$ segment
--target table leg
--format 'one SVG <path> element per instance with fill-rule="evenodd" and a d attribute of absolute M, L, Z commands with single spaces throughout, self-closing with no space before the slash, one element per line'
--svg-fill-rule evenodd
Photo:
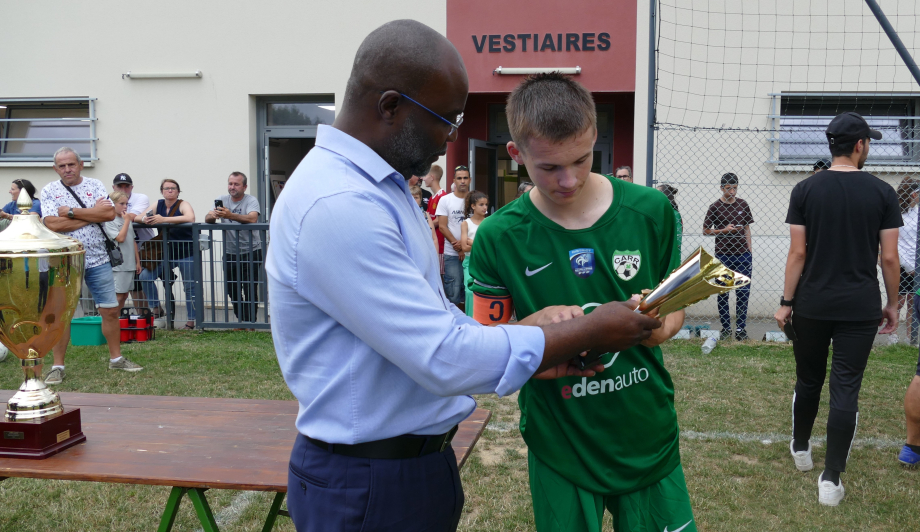
<path fill-rule="evenodd" d="M 192 488 L 188 490 L 188 495 L 192 502 L 203 528 L 204 532 L 219 532 L 217 525 L 212 512 L 206 499 L 205 494 L 206 489 L 198 488 Z"/>
<path fill-rule="evenodd" d="M 211 510 L 205 496 L 206 489 L 200 488 L 189 488 L 173 487 L 170 494 L 157 532 L 170 532 L 177 516 L 182 496 L 187 493 L 190 498 L 201 523 L 204 532 L 219 532 L 219 530 Z"/>
<path fill-rule="evenodd" d="M 174 524 L 182 497 L 186 490 L 185 488 L 173 487 L 170 493 L 158 530 L 158 532 L 170 532 Z"/>
<path fill-rule="evenodd" d="M 270 510 L 263 527 L 262 532 L 271 532 L 277 517 L 280 513 L 287 516 L 287 512 L 280 512 L 280 508 L 286 494 L 281 492 L 275 494 Z"/>

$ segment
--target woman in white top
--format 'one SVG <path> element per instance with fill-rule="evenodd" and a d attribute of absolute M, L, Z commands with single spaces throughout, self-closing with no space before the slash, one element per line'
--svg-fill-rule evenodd
<path fill-rule="evenodd" d="M 899 229 L 898 247 L 900 266 L 900 277 L 898 303 L 898 311 L 904 306 L 905 302 L 910 301 L 907 306 L 906 327 L 908 339 L 911 345 L 916 345 L 918 332 L 915 326 L 913 312 L 913 294 L 918 288 L 915 284 L 915 269 L 918 220 L 918 202 L 920 202 L 920 181 L 910 177 L 905 177 L 897 188 L 900 208 L 904 225 Z M 889 336 L 889 343 L 897 343 L 897 334 L 893 334 Z"/>
<path fill-rule="evenodd" d="M 472 191 L 467 195 L 464 212 L 466 218 L 461 225 L 461 235 L 460 239 L 462 251 L 465 256 L 462 263 L 464 278 L 464 284 L 467 288 L 465 310 L 468 316 L 473 316 L 473 293 L 469 286 L 469 264 L 475 233 L 487 214 L 489 205 L 488 196 L 481 191 Z"/>

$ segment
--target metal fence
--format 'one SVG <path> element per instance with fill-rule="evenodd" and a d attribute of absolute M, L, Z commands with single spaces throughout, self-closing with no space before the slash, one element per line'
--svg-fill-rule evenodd
<path fill-rule="evenodd" d="M 746 306 L 746 332 L 749 339 L 762 340 L 768 331 L 777 331 L 778 327 L 772 317 L 777 308 L 783 289 L 786 259 L 790 241 L 786 219 L 791 191 L 796 184 L 812 174 L 818 155 L 808 164 L 803 164 L 805 156 L 799 155 L 799 161 L 776 160 L 779 150 L 802 145 L 814 136 L 813 129 L 783 128 L 782 135 L 785 144 L 777 146 L 778 132 L 769 130 L 695 128 L 659 124 L 656 129 L 654 174 L 657 186 L 668 185 L 676 192 L 675 198 L 682 220 L 682 253 L 685 258 L 701 245 L 734 269 L 742 270 L 749 266 L 752 280 L 749 293 L 738 291 L 727 296 L 709 299 L 687 310 L 687 326 L 720 330 L 728 327 L 735 331 L 742 325 Z M 915 238 L 917 220 L 916 211 L 920 176 L 915 162 L 901 161 L 895 164 L 886 159 L 887 151 L 907 145 L 912 150 L 911 142 L 892 147 L 880 143 L 874 146 L 865 170 L 887 182 L 898 192 L 905 221 L 909 226 L 901 229 L 902 250 L 908 238 Z M 718 208 L 723 194 L 720 186 L 722 175 L 733 172 L 738 178 L 737 197 L 748 204 L 753 218 L 750 228 L 750 249 L 747 235 L 742 231 L 725 236 L 706 234 L 707 214 Z M 911 309 L 915 287 L 912 275 L 907 274 L 901 290 L 901 323 L 897 338 L 902 342 L 916 335 L 916 329 L 911 322 L 910 331 L 905 320 L 915 321 Z M 911 126 L 885 132 L 892 138 L 914 139 L 920 133 Z M 913 271 L 917 260 L 915 251 L 911 257 L 900 257 L 907 272 Z M 880 267 L 878 273 L 880 291 L 886 300 Z M 733 215 L 741 209 L 741 203 L 736 201 Z M 823 159 L 831 159 L 825 145 Z M 916 250 L 915 242 L 905 248 Z M 797 145 L 795 138 L 806 139 Z"/>
<path fill-rule="evenodd" d="M 168 328 L 180 328 L 189 322 L 194 322 L 196 328 L 221 328 L 270 329 L 270 315 L 264 261 L 264 254 L 269 242 L 269 224 L 263 223 L 241 225 L 221 224 L 165 224 L 153 226 L 137 223 L 134 229 L 153 228 L 158 229 L 159 237 L 141 244 L 141 266 L 139 291 L 132 290 L 125 307 L 150 308 L 160 321 L 158 326 Z M 95 314 L 93 300 L 85 287 L 80 307 L 85 315 Z M 170 239 L 168 229 L 184 228 L 189 227 L 192 236 L 190 240 Z"/>

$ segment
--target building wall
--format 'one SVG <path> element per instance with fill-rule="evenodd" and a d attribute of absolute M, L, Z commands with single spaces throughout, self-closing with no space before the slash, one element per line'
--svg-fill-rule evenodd
<path fill-rule="evenodd" d="M 298 2 L 293 0 L 200 2 L 169 0 L 146 3 L 121 2 L 113 0 L 51 0 L 37 4 L 30 2 L 5 2 L 3 8 L 4 29 L 0 34 L 0 48 L 4 56 L 0 85 L 0 97 L 88 96 L 96 98 L 98 161 L 83 174 L 103 181 L 108 187 L 116 173 L 127 172 L 135 180 L 135 189 L 156 199 L 161 178 L 174 178 L 182 184 L 182 198 L 192 203 L 200 222 L 211 207 L 213 198 L 226 192 L 226 178 L 231 171 L 240 170 L 251 176 L 250 193 L 255 194 L 257 163 L 256 97 L 260 95 L 331 95 L 341 103 L 354 55 L 364 36 L 387 20 L 414 18 L 443 33 L 446 29 L 446 3 L 415 0 L 392 0 L 385 3 L 351 0 Z M 17 178 L 29 179 L 39 188 L 58 177 L 49 166 L 27 167 L 0 163 L 0 187 Z M 124 72 L 169 72 L 202 70 L 202 79 L 121 79 Z"/>

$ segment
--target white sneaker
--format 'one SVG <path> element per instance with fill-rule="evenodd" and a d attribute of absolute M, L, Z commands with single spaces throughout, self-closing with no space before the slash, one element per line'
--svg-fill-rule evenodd
<path fill-rule="evenodd" d="M 897 334 L 890 334 L 888 338 L 888 345 L 895 345 L 899 342 L 899 338 Z"/>
<path fill-rule="evenodd" d="M 809 440 L 808 444 L 808 448 L 804 451 L 797 452 L 793 450 L 793 443 L 791 440 L 789 447 L 797 469 L 804 472 L 812 470 L 814 466 L 812 458 L 812 448 Z"/>
<path fill-rule="evenodd" d="M 818 480 L 818 502 L 823 505 L 832 506 L 837 506 L 842 499 L 844 498 L 845 492 L 842 481 L 837 485 L 830 481 L 823 481 L 823 471 Z"/>

